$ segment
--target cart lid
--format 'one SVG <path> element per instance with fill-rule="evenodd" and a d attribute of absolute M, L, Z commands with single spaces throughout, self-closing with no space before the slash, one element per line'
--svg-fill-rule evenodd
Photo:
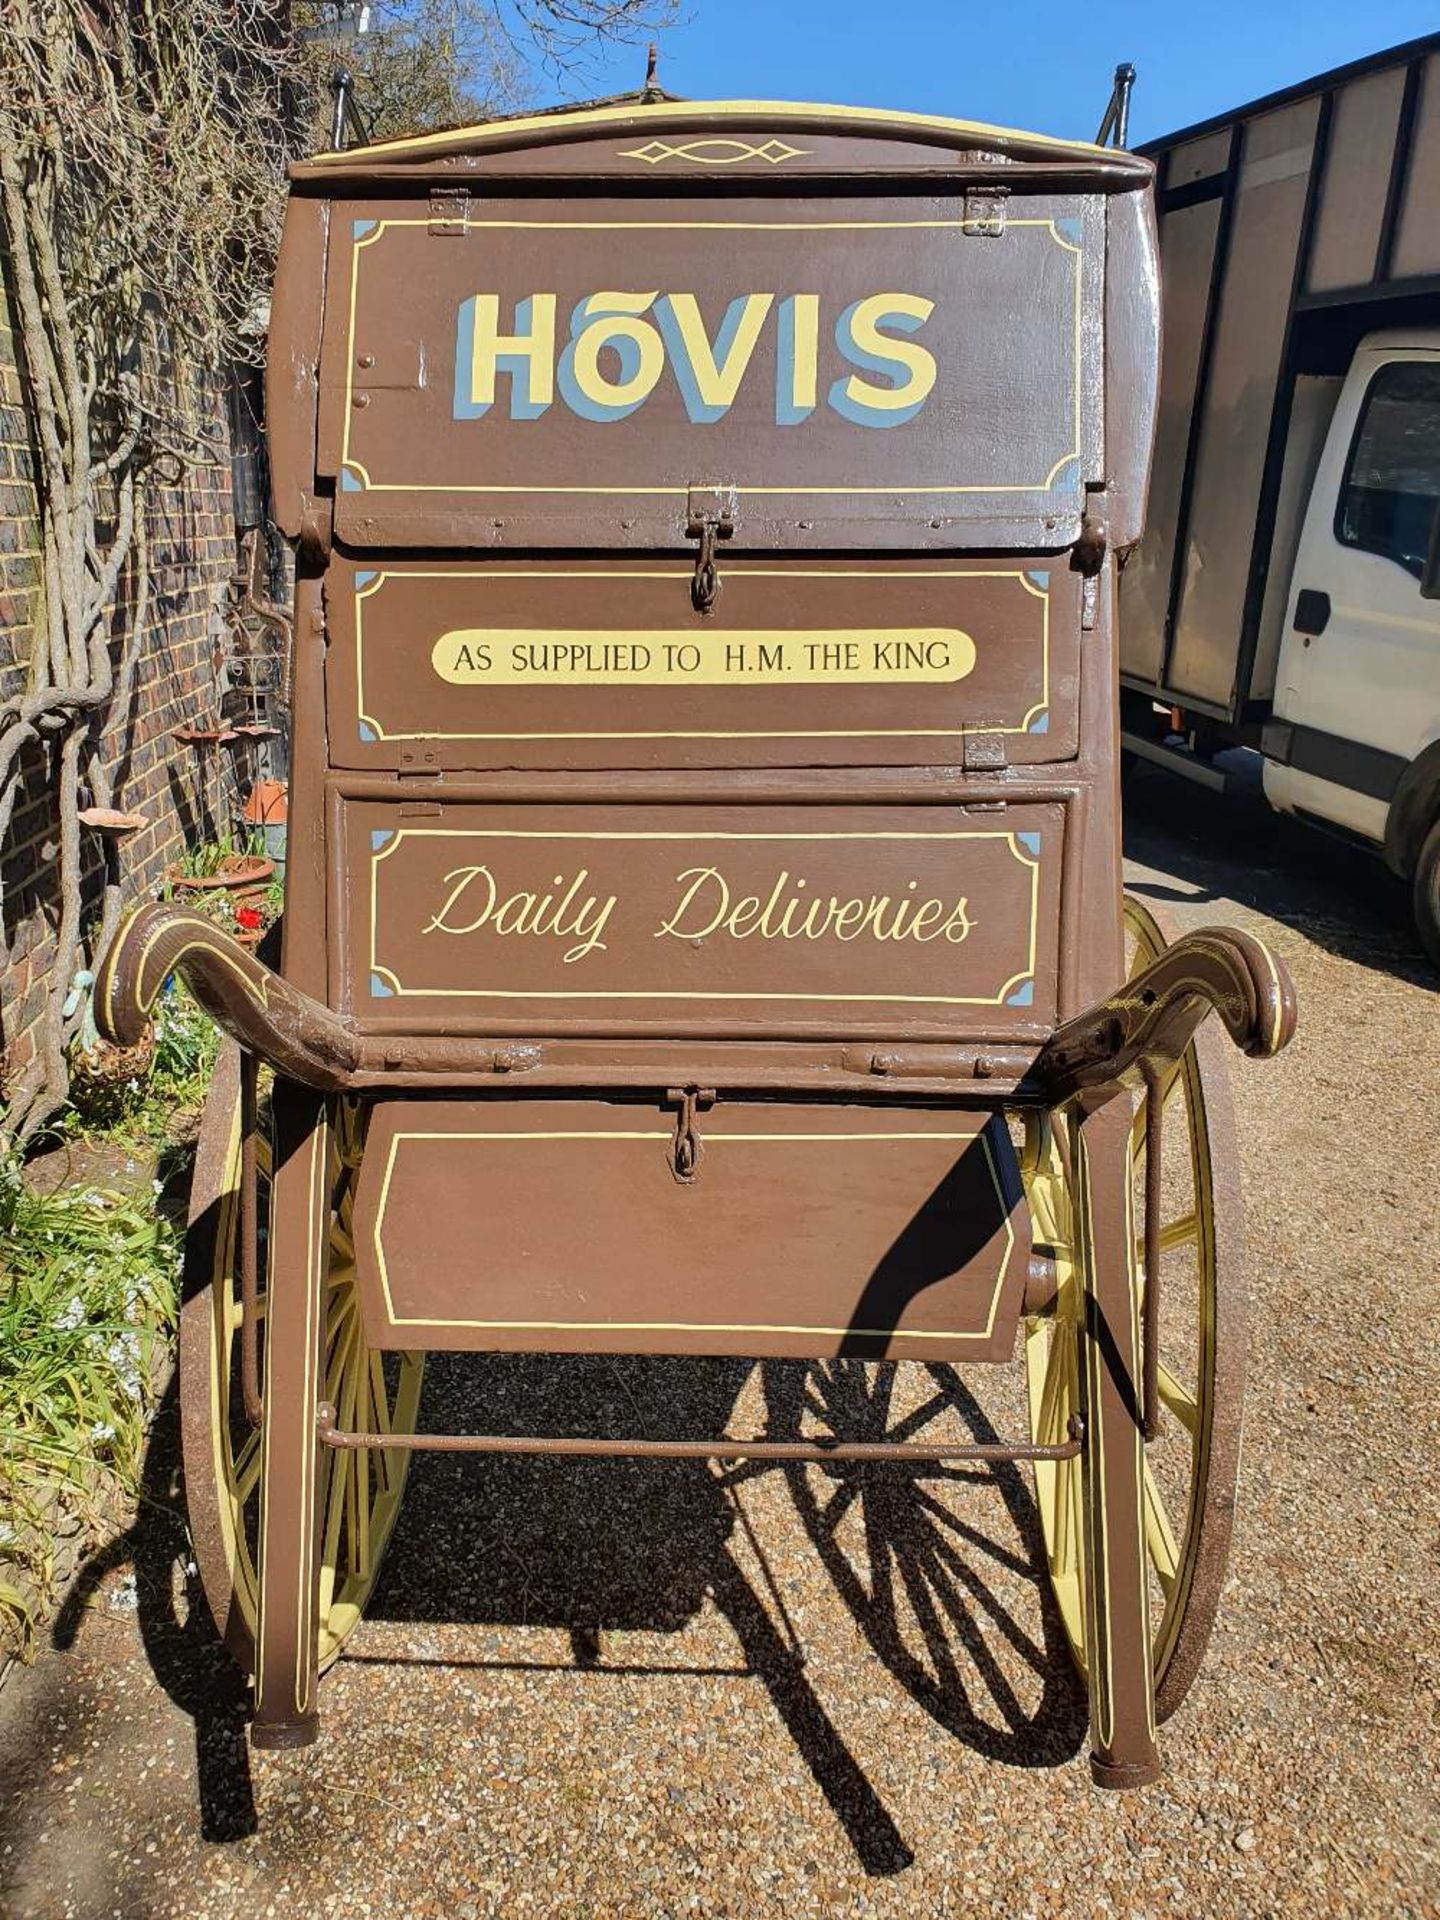
<path fill-rule="evenodd" d="M 668 157 L 727 173 L 754 166 L 774 172 L 789 158 L 839 158 L 835 155 L 786 154 L 780 141 L 768 151 L 745 152 L 749 141 L 726 139 L 727 128 L 775 134 L 805 134 L 908 142 L 932 149 L 972 155 L 982 163 L 1027 163 L 1084 172 L 1091 190 L 1127 190 L 1150 182 L 1151 163 L 1126 151 L 963 119 L 891 109 L 819 103 L 754 100 L 690 100 L 635 94 L 573 107 L 559 107 L 320 154 L 289 169 L 293 181 L 335 183 L 339 177 L 391 176 L 416 168 L 452 171 L 483 158 L 637 132 L 652 134 L 693 133 L 711 136 L 691 146 L 713 150 L 656 154 L 649 164 L 658 169 Z"/>
<path fill-rule="evenodd" d="M 1150 164 L 1128 153 L 929 115 L 817 104 L 627 99 L 378 143 L 295 167 L 295 215 L 273 307 L 271 442 L 282 527 L 288 465 L 300 492 L 334 498 L 334 534 L 354 550 L 683 550 L 712 522 L 727 551 L 1003 549 L 1061 551 L 1077 539 L 1088 495 L 1124 480 L 1133 459 L 1106 419 L 1106 385 L 1134 386 L 1128 360 L 1153 358 L 1153 333 L 1107 324 L 1107 296 L 1131 313 L 1145 306 L 1147 252 L 1113 245 L 1117 201 L 1132 224 L 1151 180 Z M 311 354 L 318 345 L 318 412 L 311 424 Z M 275 431 L 293 397 L 304 411 Z"/>

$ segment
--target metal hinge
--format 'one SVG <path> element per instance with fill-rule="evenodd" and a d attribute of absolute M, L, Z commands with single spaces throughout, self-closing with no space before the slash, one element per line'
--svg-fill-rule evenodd
<path fill-rule="evenodd" d="M 671 1170 L 678 1183 L 693 1184 L 696 1179 L 703 1150 L 696 1118 L 698 1112 L 707 1109 L 714 1104 L 716 1097 L 715 1089 L 691 1087 L 667 1089 L 664 1105 L 677 1107 L 676 1125 L 671 1147 Z"/>
<path fill-rule="evenodd" d="M 426 778 L 440 779 L 442 775 L 439 749 L 435 747 L 404 746 L 399 751 L 399 771 L 409 779 Z"/>
<path fill-rule="evenodd" d="M 999 237 L 1004 234 L 1006 223 L 1006 202 L 1009 192 L 1009 188 L 991 185 L 968 188 L 965 196 L 962 221 L 962 232 L 977 237 Z"/>
<path fill-rule="evenodd" d="M 733 536 L 737 506 L 737 491 L 734 484 L 691 485 L 687 498 L 687 538 L 700 540 L 700 548 L 691 585 L 691 599 L 696 611 L 706 615 L 712 612 L 720 584 L 715 556 L 717 541 Z"/>
<path fill-rule="evenodd" d="M 467 230 L 470 206 L 470 193 L 467 187 L 433 187 L 429 195 L 429 231 L 431 235 L 450 236 L 463 236 Z"/>
<path fill-rule="evenodd" d="M 1006 769 L 1008 765 L 1005 738 L 997 733 L 967 732 L 962 735 L 961 765 L 964 772 L 986 772 Z"/>

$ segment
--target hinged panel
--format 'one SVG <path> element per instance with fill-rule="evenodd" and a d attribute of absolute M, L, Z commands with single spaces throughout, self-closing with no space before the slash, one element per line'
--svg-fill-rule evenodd
<path fill-rule="evenodd" d="M 1075 537 L 1085 482 L 1104 477 L 1098 364 L 1106 205 L 1102 195 L 991 195 L 974 201 L 935 191 L 888 199 L 809 198 L 488 199 L 438 221 L 418 189 L 409 196 L 336 205 L 323 364 L 322 457 L 337 480 L 337 535 L 358 546 L 681 546 L 689 491 L 697 476 L 722 475 L 736 484 L 735 550 L 824 545 L 1062 547 Z"/>
<path fill-rule="evenodd" d="M 724 541 L 717 550 L 719 584 L 710 613 L 696 611 L 693 568 L 683 562 L 510 564 L 421 562 L 358 567 L 336 560 L 328 574 L 330 743 L 334 763 L 357 768 L 627 767 L 861 765 L 962 765 L 983 769 L 1071 758 L 1076 753 L 1079 579 L 1069 567 L 1029 561 L 732 561 Z"/>
<path fill-rule="evenodd" d="M 404 1031 L 603 1035 L 1026 1039 L 1045 1032 L 1056 1018 L 1058 929 L 1065 809 L 1061 802 L 1012 804 L 981 814 L 961 806 L 496 804 L 443 797 L 438 815 L 417 825 L 401 816 L 399 801 L 346 800 L 332 862 L 332 911 L 340 936 L 339 1004 L 371 1028 Z"/>
<path fill-rule="evenodd" d="M 357 1197 L 354 1236 L 366 1340 L 381 1347 L 1001 1360 L 1012 1352 L 1031 1246 L 1013 1147 L 1001 1121 L 952 1112 L 721 1101 L 698 1114 L 699 1156 L 691 1178 L 675 1177 L 675 1114 L 650 1103 L 615 1105 L 587 1101 L 381 1102 L 372 1111 Z"/>

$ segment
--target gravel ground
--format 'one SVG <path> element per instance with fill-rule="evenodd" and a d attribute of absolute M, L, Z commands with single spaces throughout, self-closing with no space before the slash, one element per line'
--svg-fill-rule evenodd
<path fill-rule="evenodd" d="M 1249 1420 L 1233 1571 L 1205 1674 L 1163 1739 L 1167 1779 L 1141 1796 L 1097 1795 L 1084 1764 L 1084 1708 L 1036 1576 L 1036 1522 L 1024 1478 L 923 1484 L 760 1472 L 726 1484 L 699 1466 L 420 1461 L 374 1614 L 325 1688 L 323 1744 L 296 1757 L 248 1754 L 240 1698 L 185 1576 L 183 1534 L 153 1508 L 88 1570 L 61 1615 L 52 1649 L 0 1697 L 0 1911 L 18 1916 L 621 1915 L 1440 1914 L 1437 1694 L 1437 1274 L 1437 998 L 1392 885 L 1367 859 L 1147 771 L 1130 796 L 1131 883 L 1188 923 L 1235 922 L 1267 935 L 1292 964 L 1302 998 L 1301 1036 L 1279 1063 L 1237 1063 L 1236 1090 L 1253 1255 Z M 560 1427 L 702 1431 L 763 1391 L 744 1366 L 510 1361 L 433 1370 L 428 1419 L 506 1418 L 537 1394 Z M 1017 1368 L 974 1372 L 951 1414 L 974 1432 L 1015 1421 Z M 171 1424 L 161 1421 L 150 1492 L 163 1500 L 172 1481 Z M 798 1376 L 778 1368 L 762 1389 L 793 1396 Z"/>

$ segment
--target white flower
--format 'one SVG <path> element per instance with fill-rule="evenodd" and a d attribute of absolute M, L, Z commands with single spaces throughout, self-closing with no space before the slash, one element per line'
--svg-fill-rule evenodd
<path fill-rule="evenodd" d="M 90 1437 L 93 1443 L 101 1443 L 115 1439 L 115 1430 L 113 1426 L 107 1423 L 97 1423 L 90 1429 Z"/>
<path fill-rule="evenodd" d="M 86 1309 L 82 1298 L 77 1294 L 72 1297 L 56 1321 L 57 1328 L 67 1331 L 74 1331 L 86 1320 Z"/>

